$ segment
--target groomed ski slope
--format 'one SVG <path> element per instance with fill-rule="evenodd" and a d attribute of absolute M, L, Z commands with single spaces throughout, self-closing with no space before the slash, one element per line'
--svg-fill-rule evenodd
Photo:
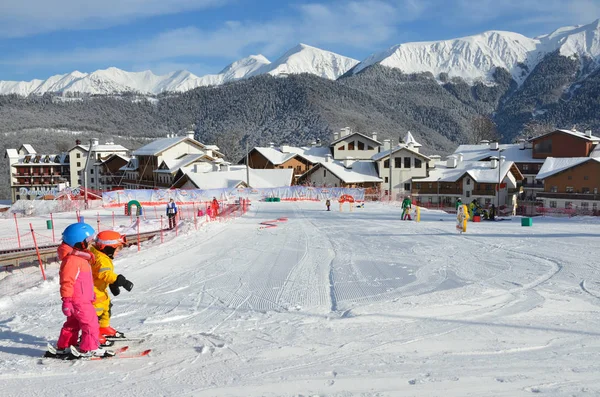
<path fill-rule="evenodd" d="M 600 394 L 600 315 L 600 288 L 598 268 L 600 221 L 592 218 L 567 219 L 535 218 L 533 228 L 520 227 L 519 218 L 501 222 L 470 223 L 467 234 L 457 235 L 453 215 L 423 211 L 421 223 L 400 221 L 399 208 L 369 202 L 364 209 L 325 212 L 323 203 L 252 203 L 249 214 L 228 223 L 211 223 L 159 246 L 127 251 L 115 262 L 116 269 L 136 284 L 133 290 L 114 298 L 112 325 L 132 337 L 146 337 L 142 344 L 130 343 L 130 350 L 154 349 L 150 357 L 92 362 L 63 362 L 39 359 L 47 343 L 55 341 L 63 321 L 55 267 L 49 267 L 50 280 L 17 295 L 0 297 L 0 395 L 5 396 L 113 395 L 126 396 L 390 396 L 589 396 Z M 275 228 L 261 228 L 260 222 L 288 217 Z"/>

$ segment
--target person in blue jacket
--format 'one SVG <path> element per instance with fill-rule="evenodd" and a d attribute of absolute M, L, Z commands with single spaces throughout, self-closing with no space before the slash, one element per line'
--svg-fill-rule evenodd
<path fill-rule="evenodd" d="M 173 229 L 175 227 L 177 214 L 178 210 L 176 204 L 173 199 L 172 197 L 167 205 L 166 213 L 169 220 L 169 229 Z"/>

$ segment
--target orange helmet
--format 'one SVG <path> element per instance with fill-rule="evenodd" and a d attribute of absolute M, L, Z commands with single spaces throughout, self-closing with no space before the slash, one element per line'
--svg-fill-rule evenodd
<path fill-rule="evenodd" d="M 105 230 L 107 231 L 102 231 L 98 233 L 96 238 L 95 245 L 97 248 L 101 250 L 106 247 L 110 247 L 117 248 L 123 246 L 126 242 L 126 237 L 115 231 L 109 230 Z"/>

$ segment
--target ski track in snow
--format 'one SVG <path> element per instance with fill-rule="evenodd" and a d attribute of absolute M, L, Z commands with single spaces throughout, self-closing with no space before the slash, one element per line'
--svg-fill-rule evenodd
<path fill-rule="evenodd" d="M 141 252 L 127 251 L 115 263 L 116 270 L 134 282 L 135 288 L 114 298 L 112 325 L 133 337 L 146 338 L 140 343 L 130 342 L 131 349 L 153 348 L 151 355 L 142 359 L 89 362 L 63 362 L 39 359 L 47 343 L 54 343 L 63 320 L 55 268 L 48 267 L 49 280 L 12 297 L 0 297 L 0 387 L 3 396 L 44 395 L 96 395 L 118 389 L 121 396 L 156 395 L 199 396 L 372 396 L 423 395 L 439 396 L 600 395 L 598 372 L 600 285 L 596 265 L 600 220 L 535 218 L 532 228 L 521 228 L 519 221 L 470 223 L 466 234 L 455 233 L 453 215 L 423 210 L 421 223 L 401 221 L 398 208 L 374 203 L 352 212 L 324 211 L 321 203 L 252 203 L 251 212 L 234 221 L 205 225 L 197 232 L 184 223 L 178 238 L 154 247 L 144 247 Z M 277 228 L 261 229 L 260 221 L 288 217 Z"/>

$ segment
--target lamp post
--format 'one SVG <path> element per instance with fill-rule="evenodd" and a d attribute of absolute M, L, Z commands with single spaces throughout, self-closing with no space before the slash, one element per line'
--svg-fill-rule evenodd
<path fill-rule="evenodd" d="M 499 149 L 498 154 L 498 174 L 499 178 L 498 181 L 499 181 L 498 185 L 497 202 L 498 203 L 497 208 L 498 213 L 500 209 L 500 198 L 501 178 L 501 172 L 502 160 L 501 153 L 505 150 L 503 149 Z"/>
<path fill-rule="evenodd" d="M 392 155 L 393 143 L 393 139 L 390 139 L 390 150 L 388 163 L 389 169 L 389 200 L 391 203 L 392 199 Z"/>
<path fill-rule="evenodd" d="M 439 211 L 441 209 L 441 205 L 440 188 L 440 183 L 441 177 L 438 177 L 437 184 L 438 208 Z"/>

